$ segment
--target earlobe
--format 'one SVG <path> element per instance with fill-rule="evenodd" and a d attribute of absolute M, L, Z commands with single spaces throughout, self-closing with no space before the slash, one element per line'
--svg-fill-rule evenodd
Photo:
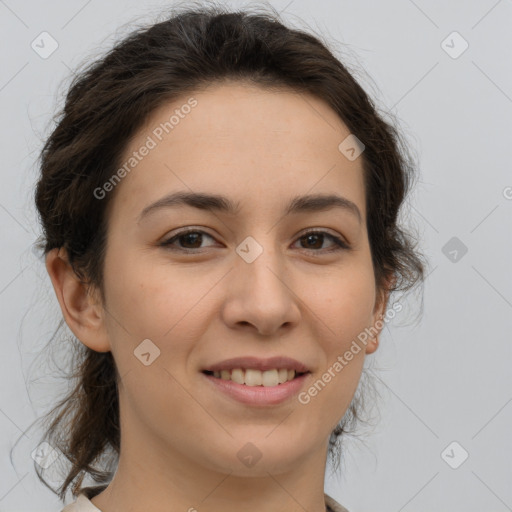
<path fill-rule="evenodd" d="M 81 342 L 93 350 L 100 352 L 106 352 L 110 350 L 110 346 L 103 315 L 102 305 L 93 299 L 93 295 L 89 294 L 90 288 L 80 280 L 69 263 L 66 250 L 62 248 L 53 248 L 46 256 L 46 268 L 49 275 L 67 325 Z"/>
<path fill-rule="evenodd" d="M 384 325 L 383 316 L 380 316 L 376 322 L 374 322 L 370 329 L 369 328 L 370 333 L 368 341 L 366 345 L 366 354 L 370 354 L 374 353 L 377 349 L 379 344 L 379 339 L 381 331 Z"/>
<path fill-rule="evenodd" d="M 376 301 L 373 316 L 373 321 L 370 332 L 369 340 L 366 347 L 366 354 L 372 354 L 378 349 L 380 334 L 385 325 L 384 317 L 389 297 L 391 286 L 394 286 L 395 282 L 395 277 L 393 276 L 386 281 L 386 289 L 380 290 L 378 298 Z"/>

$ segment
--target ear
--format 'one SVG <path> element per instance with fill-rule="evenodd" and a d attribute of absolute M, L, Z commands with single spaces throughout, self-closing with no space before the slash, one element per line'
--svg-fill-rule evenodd
<path fill-rule="evenodd" d="M 107 352 L 111 349 L 104 319 L 104 310 L 94 290 L 81 281 L 72 268 L 69 262 L 66 250 L 62 248 L 54 248 L 46 256 L 46 268 L 51 280 L 61 308 L 63 316 L 68 326 L 77 338 L 88 347 L 98 352 Z"/>
<path fill-rule="evenodd" d="M 366 346 L 366 354 L 370 354 L 376 351 L 378 347 L 380 334 L 385 324 L 384 318 L 389 297 L 390 291 L 396 282 L 396 276 L 391 273 L 384 283 L 384 287 L 378 292 L 372 317 L 372 322 L 369 329 L 370 333 L 369 340 Z"/>

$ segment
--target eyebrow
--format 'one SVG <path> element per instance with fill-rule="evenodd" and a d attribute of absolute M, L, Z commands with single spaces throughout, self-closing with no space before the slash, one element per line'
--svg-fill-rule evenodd
<path fill-rule="evenodd" d="M 161 198 L 155 202 L 145 207 L 139 215 L 138 219 L 138 223 L 152 213 L 163 208 L 187 206 L 206 211 L 216 211 L 225 213 L 234 216 L 238 214 L 240 210 L 240 202 L 234 202 L 230 199 L 222 195 L 190 192 L 183 191 L 169 194 Z M 361 212 L 355 203 L 344 197 L 333 194 L 314 194 L 316 195 L 298 196 L 292 199 L 285 208 L 284 215 L 296 214 L 301 213 L 326 211 L 335 208 L 340 208 L 355 215 L 361 224 L 362 218 Z"/>

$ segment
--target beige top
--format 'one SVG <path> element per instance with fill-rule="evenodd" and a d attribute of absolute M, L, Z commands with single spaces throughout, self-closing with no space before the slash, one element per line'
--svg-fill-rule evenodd
<path fill-rule="evenodd" d="M 73 502 L 64 507 L 61 512 L 101 512 L 101 510 L 96 507 L 85 494 L 82 493 L 78 495 L 77 499 Z M 331 497 L 324 493 L 326 508 L 326 512 L 348 512 L 348 510 L 337 502 Z"/>

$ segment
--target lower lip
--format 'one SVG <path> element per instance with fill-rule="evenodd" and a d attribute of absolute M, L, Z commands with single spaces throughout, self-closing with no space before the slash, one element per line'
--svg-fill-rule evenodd
<path fill-rule="evenodd" d="M 202 373 L 216 388 L 231 397 L 242 403 L 254 406 L 263 406 L 280 404 L 298 393 L 311 373 L 306 373 L 290 381 L 274 386 L 249 386 L 229 380 L 225 380 Z"/>

